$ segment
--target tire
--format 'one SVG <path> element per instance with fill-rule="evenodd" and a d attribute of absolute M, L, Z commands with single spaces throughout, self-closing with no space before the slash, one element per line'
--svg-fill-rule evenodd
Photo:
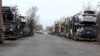
<path fill-rule="evenodd" d="M 11 39 L 13 40 L 17 40 L 17 36 L 15 36 Z"/>
<path fill-rule="evenodd" d="M 90 41 L 94 42 L 98 41 L 96 39 L 92 40 L 94 39 L 90 39 Z"/>
<path fill-rule="evenodd" d="M 67 32 L 65 35 L 66 38 L 68 38 Z"/>
<path fill-rule="evenodd" d="M 75 36 L 73 36 L 73 37 L 75 41 L 79 41 L 79 37 L 75 34 Z"/>
<path fill-rule="evenodd" d="M 3 44 L 4 42 L 4 35 L 2 30 L 0 30 L 0 44 Z"/>
<path fill-rule="evenodd" d="M 4 39 L 2 38 L 0 38 L 0 44 L 3 44 L 4 43 Z"/>
<path fill-rule="evenodd" d="M 74 35 L 72 34 L 70 38 L 70 39 L 74 40 Z"/>
<path fill-rule="evenodd" d="M 18 32 L 14 32 L 16 33 L 14 34 L 12 39 L 15 40 L 19 38 L 19 36 Z"/>
<path fill-rule="evenodd" d="M 68 33 L 68 38 L 71 39 L 71 35 L 72 34 Z"/>

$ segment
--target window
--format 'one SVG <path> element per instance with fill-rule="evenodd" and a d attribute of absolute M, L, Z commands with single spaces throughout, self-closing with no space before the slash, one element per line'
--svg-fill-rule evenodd
<path fill-rule="evenodd" d="M 83 13 L 88 14 L 95 14 L 95 12 L 93 11 L 86 11 Z"/>

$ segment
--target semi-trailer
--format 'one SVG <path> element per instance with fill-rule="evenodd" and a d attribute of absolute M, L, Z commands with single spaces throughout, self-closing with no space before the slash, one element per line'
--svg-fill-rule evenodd
<path fill-rule="evenodd" d="M 66 36 L 72 39 L 77 40 L 83 39 L 96 40 L 97 34 L 96 29 L 97 27 L 96 22 L 96 18 L 95 11 L 84 11 L 81 13 L 75 14 L 75 15 L 67 18 L 65 22 L 67 22 L 65 24 L 66 26 L 65 27 L 66 31 L 65 36 Z"/>
<path fill-rule="evenodd" d="M 2 11 L 3 17 L 3 21 L 4 29 L 4 33 L 5 39 L 18 39 L 16 38 L 20 37 L 20 28 L 21 24 L 20 26 L 20 20 L 19 15 L 18 15 L 16 10 L 14 11 L 11 7 L 7 6 L 3 6 L 2 9 L 3 13 Z"/>

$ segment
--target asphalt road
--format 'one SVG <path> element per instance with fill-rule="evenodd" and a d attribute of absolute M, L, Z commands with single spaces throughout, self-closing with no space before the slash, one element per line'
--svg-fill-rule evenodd
<path fill-rule="evenodd" d="M 97 44 L 93 42 L 75 41 L 60 37 L 48 35 L 38 34 L 36 34 L 36 35 L 32 37 L 22 38 L 15 41 L 11 40 L 12 41 L 5 41 L 5 44 L 1 45 L 0 46 L 0 56 L 100 56 L 100 45 Z"/>

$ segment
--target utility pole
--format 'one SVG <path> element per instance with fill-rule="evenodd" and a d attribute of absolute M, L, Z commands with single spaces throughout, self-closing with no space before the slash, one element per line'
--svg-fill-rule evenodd
<path fill-rule="evenodd" d="M 0 44 L 2 44 L 4 40 L 3 31 L 3 22 L 2 11 L 2 0 L 0 0 Z"/>
<path fill-rule="evenodd" d="M 2 0 L 0 0 L 0 31 L 3 27 L 3 23 L 2 12 Z"/>
<path fill-rule="evenodd" d="M 97 26 L 98 24 L 97 31 L 98 34 L 97 39 L 100 44 L 100 21 L 99 23 L 100 19 L 100 2 L 98 2 L 97 7 Z"/>

